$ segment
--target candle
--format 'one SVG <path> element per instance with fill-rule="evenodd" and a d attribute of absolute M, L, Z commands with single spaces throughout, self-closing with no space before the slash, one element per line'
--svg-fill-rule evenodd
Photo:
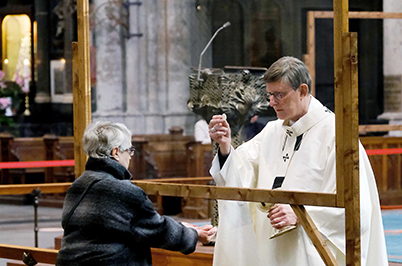
<path fill-rule="evenodd" d="M 24 62 L 24 87 L 23 91 L 25 92 L 29 92 L 29 65 L 30 63 L 28 59 L 25 59 Z"/>
<path fill-rule="evenodd" d="M 25 59 L 24 62 L 24 79 L 28 79 L 29 75 L 29 64 L 30 64 L 28 59 Z"/>
<path fill-rule="evenodd" d="M 9 60 L 7 59 L 5 59 L 4 62 L 4 66 L 5 80 L 8 80 L 8 64 Z"/>

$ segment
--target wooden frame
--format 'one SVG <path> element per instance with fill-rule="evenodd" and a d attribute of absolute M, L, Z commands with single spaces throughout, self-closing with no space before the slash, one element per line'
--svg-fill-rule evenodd
<path fill-rule="evenodd" d="M 315 66 L 315 19 L 329 19 L 334 18 L 334 12 L 330 11 L 307 11 L 307 54 L 304 55 L 304 61 L 310 73 L 312 78 L 311 87 L 311 91 L 314 96 L 316 89 L 315 86 L 315 80 L 316 75 Z M 402 19 L 402 13 L 376 12 L 349 12 L 349 18 L 358 19 Z M 396 130 L 402 130 L 402 125 L 360 125 L 359 128 L 359 133 L 364 134 L 368 132 L 374 132 Z"/>
<path fill-rule="evenodd" d="M 358 155 L 357 84 L 357 45 L 356 34 L 349 33 L 348 20 L 348 8 L 349 4 L 347 0 L 334 0 L 334 37 L 335 59 L 335 78 L 336 134 L 337 184 L 337 194 L 319 193 L 236 188 L 173 184 L 167 184 L 139 181 L 134 182 L 140 186 L 149 194 L 213 198 L 229 200 L 266 201 L 291 204 L 298 218 L 326 265 L 338 265 L 333 255 L 325 244 L 320 233 L 302 205 L 345 207 L 346 218 L 346 265 L 360 265 L 360 221 Z M 89 48 L 89 6 L 87 0 L 77 0 L 78 29 L 78 43 L 73 45 L 74 121 L 76 176 L 78 176 L 83 172 L 86 159 L 80 146 L 80 140 L 85 129 L 91 119 L 90 101 Z M 3 245 L 0 249 L 0 257 L 15 259 L 14 253 L 29 249 L 32 253 L 39 252 L 39 249 L 20 247 L 9 248 Z M 65 190 L 67 184 L 51 184 L 48 188 L 46 184 L 32 185 L 36 188 L 40 187 L 47 194 L 57 189 Z M 19 193 L 33 188 L 26 185 L 16 187 L 8 186 L 1 186 L 8 194 Z M 55 252 L 49 251 L 47 256 L 41 253 L 35 259 L 39 262 L 53 262 Z M 345 111 L 348 116 L 344 117 Z"/>
<path fill-rule="evenodd" d="M 312 78 L 311 90 L 313 95 L 315 95 L 315 79 L 316 75 L 315 66 L 315 19 L 330 19 L 334 18 L 334 12 L 330 11 L 307 11 L 307 54 L 304 55 L 304 60 Z M 349 12 L 349 18 L 356 19 L 402 19 L 402 13 L 375 12 Z M 372 129 L 375 130 L 375 128 Z"/>

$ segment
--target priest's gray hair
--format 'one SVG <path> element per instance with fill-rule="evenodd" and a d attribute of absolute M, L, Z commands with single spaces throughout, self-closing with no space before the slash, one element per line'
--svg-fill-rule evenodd
<path fill-rule="evenodd" d="M 305 64 L 300 60 L 294 57 L 289 56 L 285 56 L 273 63 L 265 73 L 263 78 L 266 83 L 278 82 L 284 82 L 290 85 L 295 91 L 303 83 L 308 86 L 309 94 L 311 91 L 311 77 L 309 72 Z"/>
<path fill-rule="evenodd" d="M 82 141 L 83 149 L 86 154 L 91 157 L 96 158 L 102 158 L 111 157 L 111 152 L 114 147 L 118 147 L 122 151 L 129 149 L 131 146 L 131 133 L 125 125 L 120 123 L 116 123 L 108 121 L 98 121 L 90 124 L 86 129 L 83 136 Z"/>

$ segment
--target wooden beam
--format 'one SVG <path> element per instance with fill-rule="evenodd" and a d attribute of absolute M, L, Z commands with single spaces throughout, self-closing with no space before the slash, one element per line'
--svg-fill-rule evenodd
<path fill-rule="evenodd" d="M 214 199 L 243 201 L 260 202 L 270 202 L 303 205 L 325 206 L 330 207 L 336 207 L 336 194 L 329 193 L 303 192 L 279 190 L 259 189 L 248 188 L 226 187 L 200 185 L 180 184 L 168 184 L 134 180 L 133 183 L 143 189 L 147 194 L 152 195 L 170 196 L 196 198 Z"/>
<path fill-rule="evenodd" d="M 142 182 L 140 181 L 151 182 L 170 183 L 181 183 L 179 184 L 185 183 L 189 183 L 203 181 L 211 181 L 214 179 L 211 177 L 177 177 L 175 178 L 163 178 L 144 180 L 139 181 Z M 137 179 L 136 181 L 138 181 Z"/>
<path fill-rule="evenodd" d="M 354 19 L 402 19 L 402 13 L 398 13 L 380 12 L 358 12 L 360 11 L 354 12 L 353 11 L 348 13 L 349 14 L 349 18 Z M 311 11 L 309 12 L 313 12 L 314 17 L 317 18 L 333 18 L 334 16 L 334 12 L 330 11 Z"/>
<path fill-rule="evenodd" d="M 332 207 L 336 207 L 336 194 L 329 193 L 303 192 L 275 190 L 227 187 L 222 187 L 202 185 L 180 184 L 175 184 L 156 182 L 150 182 L 147 180 L 134 180 L 133 183 L 143 189 L 149 195 L 175 196 L 179 197 L 200 198 L 211 199 L 234 200 L 260 202 L 271 202 L 304 205 L 311 205 Z M 35 189 L 39 189 L 44 193 L 62 193 L 68 190 L 72 183 L 56 183 L 52 184 L 35 184 L 13 185 L 0 185 L 0 195 L 10 195 L 27 194 L 31 192 Z M 192 181 L 209 180 L 209 178 L 196 178 Z M 174 182 L 172 179 L 170 182 Z"/>
<path fill-rule="evenodd" d="M 328 266 L 337 266 L 338 264 L 334 256 L 324 240 L 321 234 L 316 227 L 313 220 L 311 218 L 308 213 L 305 209 L 303 205 L 290 205 L 298 218 L 298 222 L 302 225 L 304 229 L 307 234 L 320 255 L 324 262 Z"/>
<path fill-rule="evenodd" d="M 26 253 L 30 253 L 35 260 L 40 263 L 44 263 L 53 264 L 53 266 L 56 262 L 58 251 L 59 250 L 51 249 L 35 248 L 23 246 L 0 244 L 0 258 L 10 259 L 22 261 L 23 256 L 24 252 Z"/>
<path fill-rule="evenodd" d="M 38 189 L 43 193 L 63 193 L 67 191 L 71 185 L 73 183 L 52 183 L 54 184 L 48 183 L 50 184 L 34 184 L 12 185 L 0 185 L 0 195 L 19 195 L 28 194 L 32 192 L 33 190 Z"/>
<path fill-rule="evenodd" d="M 89 25 L 89 0 L 77 0 L 77 17 L 78 39 L 78 44 L 73 44 L 73 97 L 74 119 L 74 140 L 75 144 L 74 148 L 75 160 L 75 177 L 77 178 L 82 174 L 85 169 L 85 165 L 87 158 L 82 149 L 81 140 L 85 130 L 91 121 L 91 99 L 90 66 Z"/>
<path fill-rule="evenodd" d="M 398 130 L 402 131 L 402 125 L 393 125 L 383 124 L 385 125 L 380 124 L 378 125 L 360 125 L 359 128 L 359 134 L 364 134 L 368 132 L 370 132 L 393 131 Z"/>

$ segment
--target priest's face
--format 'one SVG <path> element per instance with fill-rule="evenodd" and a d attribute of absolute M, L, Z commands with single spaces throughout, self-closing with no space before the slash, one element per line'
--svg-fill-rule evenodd
<path fill-rule="evenodd" d="M 307 112 L 305 109 L 305 104 L 303 104 L 303 96 L 301 92 L 300 87 L 295 89 L 289 84 L 285 82 L 277 81 L 278 82 L 266 83 L 267 96 L 271 107 L 273 107 L 276 113 L 278 118 L 284 120 L 291 120 L 295 122 Z"/>

